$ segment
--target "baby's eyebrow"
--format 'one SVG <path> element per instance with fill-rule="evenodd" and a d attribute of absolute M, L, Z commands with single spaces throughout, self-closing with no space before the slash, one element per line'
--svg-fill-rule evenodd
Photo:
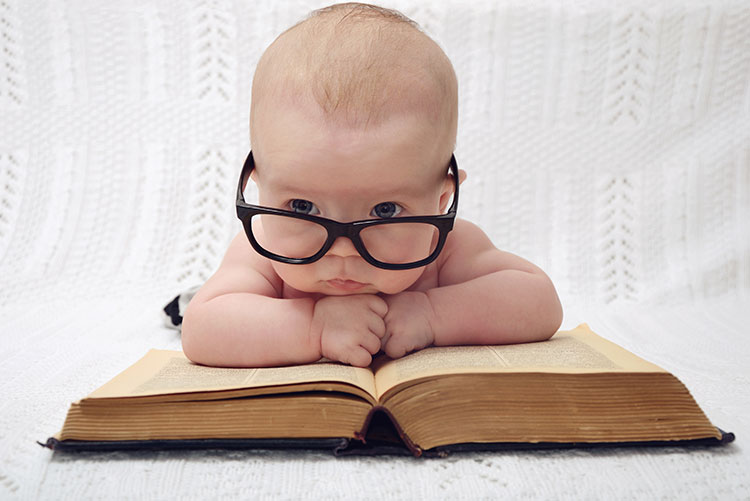
<path fill-rule="evenodd" d="M 302 183 L 298 180 L 273 180 L 268 186 L 280 195 L 317 198 L 335 196 L 339 194 L 354 194 L 361 193 L 369 199 L 377 199 L 382 202 L 389 201 L 394 198 L 406 198 L 425 195 L 425 186 L 413 183 L 399 185 L 387 184 L 380 187 L 369 184 L 359 186 L 334 188 L 327 182 Z"/>

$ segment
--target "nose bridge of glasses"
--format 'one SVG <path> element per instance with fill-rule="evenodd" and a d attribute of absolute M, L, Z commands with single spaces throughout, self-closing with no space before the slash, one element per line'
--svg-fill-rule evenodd
<path fill-rule="evenodd" d="M 353 241 L 346 235 L 336 237 L 336 238 L 329 249 L 327 253 L 344 257 L 359 255 L 359 252 L 356 248 Z"/>
<path fill-rule="evenodd" d="M 334 239 L 327 253 L 345 256 L 355 255 L 359 254 L 357 247 L 357 230 L 355 226 L 350 223 L 343 223 L 336 221 L 332 221 L 328 227 L 329 237 Z"/>

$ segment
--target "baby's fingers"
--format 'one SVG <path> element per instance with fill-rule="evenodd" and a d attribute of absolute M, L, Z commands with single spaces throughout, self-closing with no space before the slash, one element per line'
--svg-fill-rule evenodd
<path fill-rule="evenodd" d="M 365 367 L 369 366 L 372 360 L 371 354 L 364 348 L 360 346 L 355 347 L 357 348 L 352 349 L 348 355 L 346 360 L 341 360 L 342 362 L 347 363 L 353 366 L 361 367 Z"/>
<path fill-rule="evenodd" d="M 381 339 L 381 350 L 385 352 L 387 355 L 386 348 L 390 341 L 391 333 L 387 330 L 385 334 Z"/>
<path fill-rule="evenodd" d="M 381 318 L 385 317 L 388 311 L 388 306 L 385 300 L 378 296 L 374 295 L 370 295 L 368 299 L 368 305 L 371 310 Z"/>
<path fill-rule="evenodd" d="M 412 350 L 407 347 L 402 340 L 389 340 L 389 341 L 385 343 L 383 349 L 386 354 L 391 358 L 395 359 L 403 357 L 404 355 Z"/>
<path fill-rule="evenodd" d="M 363 337 L 360 341 L 360 346 L 369 352 L 369 354 L 376 354 L 380 350 L 381 346 L 381 342 L 379 338 L 369 333 Z"/>
<path fill-rule="evenodd" d="M 370 315 L 367 321 L 367 327 L 371 333 L 375 335 L 378 339 L 382 339 L 386 333 L 386 325 L 384 319 L 379 316 L 375 315 Z"/>

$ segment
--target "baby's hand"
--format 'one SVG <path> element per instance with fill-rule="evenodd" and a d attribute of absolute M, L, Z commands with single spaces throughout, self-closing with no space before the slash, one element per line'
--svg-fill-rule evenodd
<path fill-rule="evenodd" d="M 354 366 L 367 367 L 371 362 L 372 356 L 381 349 L 381 339 L 385 333 L 384 317 L 388 310 L 386 302 L 376 295 L 362 294 L 347 296 L 328 296 L 320 299 L 315 303 L 311 328 L 314 336 L 319 336 L 322 356 L 332 360 L 340 361 Z"/>
<path fill-rule="evenodd" d="M 382 348 L 390 358 L 399 358 L 410 352 L 426 347 L 434 342 L 434 335 L 431 325 L 434 314 L 429 298 L 424 292 L 406 291 L 394 295 L 384 296 L 388 309 L 385 318 L 385 335 L 382 339 Z"/>

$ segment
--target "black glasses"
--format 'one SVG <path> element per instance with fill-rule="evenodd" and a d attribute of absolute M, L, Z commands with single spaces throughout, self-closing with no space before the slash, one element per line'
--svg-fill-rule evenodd
<path fill-rule="evenodd" d="M 280 209 L 249 204 L 244 201 L 243 189 L 254 167 L 252 150 L 245 161 L 238 184 L 236 202 L 237 215 L 253 248 L 264 257 L 288 264 L 310 264 L 324 256 L 339 237 L 349 238 L 360 255 L 369 263 L 379 268 L 391 270 L 405 270 L 424 266 L 435 260 L 443 248 L 446 239 L 453 226 L 457 211 L 459 187 L 458 167 L 454 155 L 450 160 L 450 169 L 455 185 L 452 203 L 447 213 L 441 215 L 398 217 L 357 221 L 345 223 L 317 216 Z M 253 222 L 261 224 L 262 231 L 253 232 Z"/>

